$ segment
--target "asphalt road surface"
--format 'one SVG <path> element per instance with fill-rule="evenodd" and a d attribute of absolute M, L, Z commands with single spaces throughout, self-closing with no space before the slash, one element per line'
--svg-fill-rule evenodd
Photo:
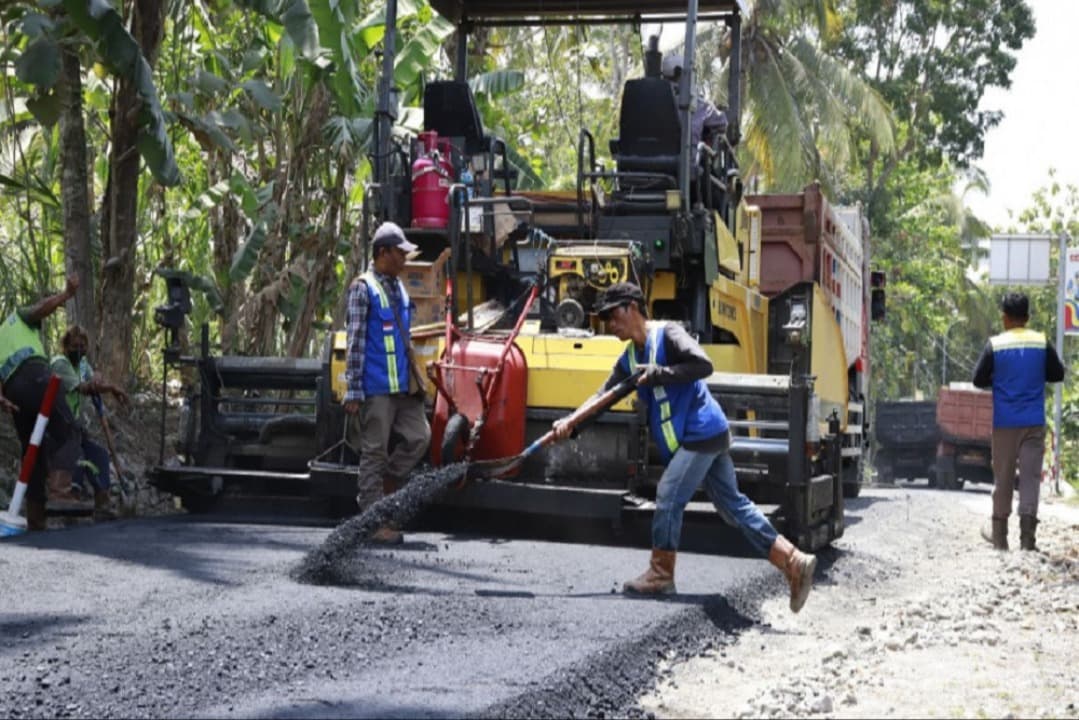
<path fill-rule="evenodd" d="M 762 598 L 786 592 L 781 576 L 762 559 L 687 553 L 678 555 L 678 595 L 668 600 L 632 599 L 620 595 L 621 583 L 645 569 L 646 549 L 436 532 L 409 532 L 407 545 L 393 550 L 364 550 L 355 562 L 370 564 L 383 582 L 376 588 L 310 586 L 295 581 L 290 575 L 304 556 L 327 536 L 329 528 L 212 522 L 179 516 L 108 523 L 6 539 L 0 545 L 3 606 L 0 612 L 0 717 L 285 717 L 600 716 L 641 714 L 635 700 L 654 683 L 657 661 L 730 642 L 739 628 L 747 627 Z M 817 581 L 827 580 L 830 553 L 823 554 Z"/>

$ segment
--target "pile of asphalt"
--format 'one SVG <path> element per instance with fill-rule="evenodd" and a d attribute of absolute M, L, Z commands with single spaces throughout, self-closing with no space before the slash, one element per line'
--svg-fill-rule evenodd
<path fill-rule="evenodd" d="M 361 513 L 336 527 L 321 545 L 308 553 L 293 572 L 293 578 L 300 582 L 317 585 L 342 585 L 374 587 L 384 584 L 373 563 L 368 564 L 356 562 L 357 551 L 370 544 L 370 536 L 383 526 L 402 528 L 427 505 L 434 501 L 463 477 L 467 468 L 467 463 L 456 463 L 415 473 L 400 490 L 375 502 Z"/>

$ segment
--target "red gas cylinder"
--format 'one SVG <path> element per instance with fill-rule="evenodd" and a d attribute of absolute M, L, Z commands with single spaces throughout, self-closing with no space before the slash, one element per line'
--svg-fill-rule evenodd
<path fill-rule="evenodd" d="M 445 140 L 440 142 L 436 131 L 428 131 L 419 134 L 420 146 L 417 158 L 412 166 L 412 226 L 423 228 L 444 228 L 448 226 L 450 209 L 447 199 L 448 193 L 453 177 L 453 168 L 450 159 L 450 143 Z"/>

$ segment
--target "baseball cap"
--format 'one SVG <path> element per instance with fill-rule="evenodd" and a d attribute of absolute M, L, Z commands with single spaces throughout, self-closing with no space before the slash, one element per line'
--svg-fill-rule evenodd
<path fill-rule="evenodd" d="M 381 224 L 375 232 L 372 241 L 372 247 L 395 247 L 405 252 L 410 260 L 418 254 L 418 246 L 408 241 L 402 229 L 395 223 L 388 221 Z"/>
<path fill-rule="evenodd" d="M 620 282 L 612 285 L 599 296 L 594 307 L 593 314 L 602 315 L 620 306 L 636 301 L 643 308 L 645 304 L 645 299 L 640 287 L 635 284 L 627 282 Z"/>

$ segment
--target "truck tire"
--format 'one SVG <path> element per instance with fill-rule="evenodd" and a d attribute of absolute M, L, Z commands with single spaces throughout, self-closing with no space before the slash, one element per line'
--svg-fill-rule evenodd
<path fill-rule="evenodd" d="M 937 487 L 942 490 L 955 491 L 963 490 L 964 480 L 957 477 L 955 472 L 951 470 L 938 472 L 937 477 Z"/>

